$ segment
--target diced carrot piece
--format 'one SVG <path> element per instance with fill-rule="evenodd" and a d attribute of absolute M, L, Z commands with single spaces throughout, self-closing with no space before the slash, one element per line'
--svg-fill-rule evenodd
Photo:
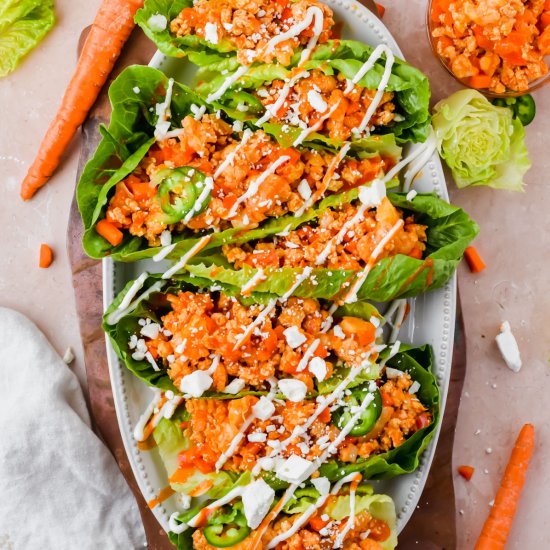
<path fill-rule="evenodd" d="M 343 317 L 340 326 L 341 328 L 347 336 L 356 336 L 357 340 L 361 346 L 364 346 L 375 341 L 375 328 L 373 324 L 365 320 L 354 317 Z"/>
<path fill-rule="evenodd" d="M 486 268 L 486 264 L 482 260 L 474 246 L 470 246 L 465 249 L 464 256 L 470 269 L 473 273 L 477 273 L 482 271 Z"/>
<path fill-rule="evenodd" d="M 471 479 L 474 473 L 474 468 L 470 466 L 466 465 L 460 465 L 457 470 L 460 475 L 465 479 L 468 481 Z"/>
<path fill-rule="evenodd" d="M 543 32 L 537 39 L 537 44 L 540 50 L 543 55 L 548 55 L 550 52 L 550 27 L 547 27 Z"/>
<path fill-rule="evenodd" d="M 147 182 L 142 182 L 135 178 L 125 182 L 127 186 L 136 200 L 142 200 L 146 199 L 151 198 L 156 195 L 156 189 L 151 185 Z"/>
<path fill-rule="evenodd" d="M 545 12 L 541 15 L 540 20 L 540 25 L 542 30 L 546 29 L 550 24 L 550 12 Z"/>
<path fill-rule="evenodd" d="M 112 246 L 116 246 L 120 244 L 124 236 L 122 232 L 115 225 L 104 219 L 98 222 L 95 227 L 97 233 L 110 243 Z"/>
<path fill-rule="evenodd" d="M 384 18 L 383 17 L 385 13 L 385 7 L 382 5 L 378 3 L 376 3 L 377 8 L 380 18 Z"/>
<path fill-rule="evenodd" d="M 487 75 L 483 74 L 479 74 L 474 76 L 470 77 L 469 81 L 469 85 L 473 88 L 480 89 L 489 88 L 491 81 L 491 77 Z"/>
<path fill-rule="evenodd" d="M 544 7 L 544 11 L 550 11 L 550 0 L 545 0 Z"/>
<path fill-rule="evenodd" d="M 417 259 L 422 259 L 422 254 L 423 256 L 422 250 L 421 250 L 417 247 L 416 247 L 409 253 L 409 257 L 411 257 Z"/>
<path fill-rule="evenodd" d="M 321 516 L 317 515 L 315 515 L 309 520 L 309 524 L 313 530 L 318 532 L 322 530 L 329 522 L 331 520 L 323 520 Z"/>
<path fill-rule="evenodd" d="M 453 47 L 453 42 L 451 38 L 447 36 L 442 36 L 437 39 L 439 48 L 443 51 L 449 47 Z"/>
<path fill-rule="evenodd" d="M 494 44 L 489 38 L 484 35 L 482 27 L 478 25 L 474 25 L 472 28 L 478 45 L 482 48 L 491 52 L 494 48 Z"/>
<path fill-rule="evenodd" d="M 53 260 L 53 251 L 48 245 L 43 243 L 40 247 L 39 268 L 48 268 L 52 264 Z"/>

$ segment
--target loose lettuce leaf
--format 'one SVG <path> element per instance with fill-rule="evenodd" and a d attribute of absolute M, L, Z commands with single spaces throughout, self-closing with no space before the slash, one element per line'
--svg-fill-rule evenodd
<path fill-rule="evenodd" d="M 433 373 L 434 365 L 433 351 L 431 346 L 426 345 L 418 348 L 411 348 L 407 346 L 401 346 L 402 351 L 386 362 L 388 366 L 409 373 L 412 379 L 419 382 L 420 388 L 417 393 L 419 399 L 434 416 L 431 424 L 417 431 L 397 448 L 382 454 L 359 459 L 353 464 L 344 463 L 338 460 L 331 460 L 320 467 L 320 475 L 325 476 L 330 480 L 334 481 L 354 472 L 361 472 L 364 479 L 385 479 L 413 472 L 419 465 L 420 456 L 432 438 L 439 421 L 440 413 L 439 407 L 440 399 L 438 384 Z"/>
<path fill-rule="evenodd" d="M 156 322 L 160 322 L 160 318 L 170 311 L 170 306 L 166 298 L 167 294 L 181 291 L 220 290 L 231 296 L 236 296 L 244 305 L 257 304 L 265 304 L 276 295 L 256 292 L 246 298 L 240 295 L 240 289 L 227 283 L 212 283 L 211 280 L 184 273 L 178 275 L 171 279 L 161 291 L 151 294 L 147 299 L 142 301 L 134 311 L 123 317 L 115 324 L 109 324 L 108 319 L 110 314 L 115 311 L 126 295 L 134 281 L 129 281 L 125 288 L 117 296 L 104 315 L 103 328 L 109 337 L 114 349 L 127 368 L 137 377 L 149 385 L 164 390 L 170 390 L 180 394 L 165 370 L 156 371 L 147 360 L 136 361 L 132 356 L 128 343 L 132 334 L 138 334 L 140 330 L 139 319 L 144 318 L 149 318 Z M 346 306 L 335 311 L 334 316 L 338 318 L 344 315 L 353 315 L 368 320 L 373 316 L 381 317 L 375 307 L 361 300 L 350 306 Z M 263 392 L 250 391 L 241 393 L 236 396 L 229 396 L 213 392 L 207 392 L 205 396 L 216 398 L 224 398 L 239 397 L 250 394 L 257 395 Z M 145 281 L 139 293 L 144 292 L 161 279 L 159 275 L 150 275 Z"/>
<path fill-rule="evenodd" d="M 0 77 L 5 76 L 14 70 L 23 57 L 31 51 L 43 38 L 52 27 L 55 21 L 54 4 L 53 0 L 4 0 L 0 5 Z"/>
<path fill-rule="evenodd" d="M 440 288 L 448 281 L 462 257 L 463 252 L 478 232 L 478 227 L 463 210 L 447 203 L 433 194 L 419 194 L 410 202 L 403 193 L 389 193 L 388 197 L 394 205 L 414 215 L 416 222 L 427 226 L 427 251 L 423 260 L 401 255 L 383 259 L 376 264 L 369 274 L 358 295 L 361 300 L 384 301 L 414 296 L 431 289 Z M 355 279 L 355 271 L 320 268 L 315 268 L 311 277 L 296 290 L 295 296 L 334 299 L 341 296 L 343 285 Z M 201 263 L 189 265 L 185 268 L 195 276 L 207 278 L 241 288 L 256 275 L 257 269 L 249 266 L 237 271 L 233 270 L 221 256 L 213 254 Z M 274 268 L 264 270 L 267 278 L 255 287 L 258 292 L 284 295 L 291 287 L 303 268 Z M 265 239 L 269 241 L 274 234 L 288 226 L 293 229 L 306 222 L 289 216 L 276 220 L 276 232 L 268 224 L 243 236 L 248 240 Z M 318 205 L 316 209 L 307 215 L 308 221 L 312 221 L 328 208 L 354 200 L 359 192 L 355 189 L 345 194 L 345 198 L 330 197 Z"/>
<path fill-rule="evenodd" d="M 386 127 L 376 127 L 375 134 L 394 134 L 399 144 L 407 141 L 422 142 L 428 137 L 430 123 L 429 104 L 430 94 L 429 81 L 421 71 L 396 58 L 386 90 L 394 92 L 397 111 L 404 118 Z M 233 118 L 255 122 L 265 111 L 251 92 L 256 89 L 275 80 L 282 80 L 289 77 L 291 69 L 274 64 L 261 64 L 255 63 L 249 70 L 215 105 L 225 111 Z M 371 54 L 374 48 L 361 42 L 350 40 L 332 40 L 317 47 L 310 59 L 303 67 L 307 70 L 319 69 L 328 75 L 340 74 L 351 80 Z M 197 77 L 201 82 L 197 89 L 199 93 L 207 95 L 217 90 L 228 75 L 236 71 L 240 66 L 235 56 L 216 56 L 212 54 L 200 53 L 192 58 L 196 64 L 204 66 Z M 372 70 L 368 71 L 358 84 L 368 89 L 376 89 L 380 83 L 384 71 L 385 57 L 376 62 Z M 239 102 L 248 105 L 248 111 L 244 112 L 237 109 Z M 310 139 L 323 139 L 318 133 Z M 294 57 L 294 66 L 299 58 L 298 53 Z"/>
<path fill-rule="evenodd" d="M 454 179 L 458 187 L 484 185 L 495 188 L 516 191 L 523 191 L 523 177 L 531 165 L 524 139 L 525 135 L 524 129 L 519 119 L 514 119 L 510 109 L 493 105 L 482 94 L 475 90 L 462 90 L 441 101 L 434 108 L 433 124 L 440 154 L 451 170 Z"/>

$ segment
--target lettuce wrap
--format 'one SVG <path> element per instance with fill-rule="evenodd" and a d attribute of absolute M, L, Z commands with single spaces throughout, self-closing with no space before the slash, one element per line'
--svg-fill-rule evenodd
<path fill-rule="evenodd" d="M 258 304 L 266 306 L 277 297 L 273 294 L 254 292 L 245 297 L 240 293 L 240 289 L 225 283 L 214 283 L 210 280 L 183 273 L 165 282 L 161 279 L 161 275 L 151 275 L 147 277 L 133 303 L 138 303 L 132 311 L 124 310 L 119 314 L 118 309 L 134 282 L 130 281 L 107 310 L 104 317 L 103 328 L 108 335 L 116 352 L 128 369 L 137 377 L 149 385 L 165 391 L 169 390 L 181 395 L 180 390 L 168 374 L 168 361 L 164 366 L 159 359 L 156 368 L 148 358 L 135 356 L 136 347 L 130 343 L 140 336 L 143 326 L 143 318 L 162 327 L 161 318 L 172 311 L 172 306 L 166 297 L 179 292 L 188 292 L 196 294 L 202 291 L 212 296 L 219 296 L 219 292 L 228 297 L 234 297 L 239 303 L 246 307 Z M 362 319 L 367 325 L 372 318 L 381 318 L 375 307 L 362 300 L 352 304 L 342 306 L 334 312 L 334 319 L 339 320 L 345 317 Z M 357 380 L 364 381 L 377 378 L 379 374 L 378 366 L 373 361 Z M 263 384 L 256 384 L 238 392 L 238 396 L 266 393 L 257 389 Z M 236 395 L 212 390 L 204 393 L 205 396 L 231 398 Z M 366 326 L 372 331 L 369 340 L 380 337 L 372 326 Z M 233 351 L 232 345 L 225 351 L 220 354 L 224 357 Z M 328 310 L 329 304 L 319 304 L 318 308 L 323 311 Z M 374 342 L 368 341 L 362 346 L 366 349 Z M 261 346 L 261 341 L 255 349 L 259 354 Z M 277 341 L 283 340 L 279 331 Z M 159 291 L 158 286 L 164 282 L 164 286 Z M 140 301 L 139 295 L 146 297 Z M 343 361 L 337 360 L 338 365 Z M 271 355 L 267 352 L 266 357 Z"/>
<path fill-rule="evenodd" d="M 357 486 L 354 496 L 354 521 L 356 528 L 348 531 L 344 538 L 345 544 L 358 544 L 366 539 L 373 541 L 374 547 L 384 550 L 394 550 L 397 545 L 397 521 L 394 503 L 389 496 L 375 493 L 371 485 L 363 483 Z M 179 534 L 169 531 L 169 540 L 180 550 L 190 550 L 206 543 L 216 547 L 216 539 L 212 540 L 212 533 L 222 532 L 222 526 L 227 529 L 235 525 L 233 533 L 229 533 L 234 540 L 223 543 L 218 542 L 218 547 L 234 547 L 245 544 L 249 538 L 253 537 L 256 531 L 247 527 L 242 500 L 238 497 L 229 503 L 216 510 L 200 528 L 190 528 Z M 312 545 L 320 546 L 322 540 L 333 543 L 339 526 L 345 526 L 351 513 L 349 484 L 344 484 L 342 488 L 314 513 L 292 537 L 292 541 L 299 543 L 307 541 Z M 296 521 L 317 502 L 321 500 L 321 494 L 314 486 L 309 485 L 297 490 L 267 529 L 262 541 L 264 545 L 288 530 L 288 524 Z M 176 523 L 187 523 L 213 501 L 206 502 L 178 515 Z M 282 497 L 282 493 L 277 492 L 274 496 L 274 503 Z M 220 526 L 212 531 L 211 526 Z"/>
<path fill-rule="evenodd" d="M 159 252 L 160 246 L 151 246 L 145 237 L 132 234 L 126 229 L 121 235 L 121 241 L 116 245 L 110 243 L 96 231 L 97 223 L 105 219 L 107 209 L 116 192 L 119 183 L 133 177 L 138 168 L 143 173 L 142 161 L 156 150 L 155 129 L 158 120 L 157 107 L 165 101 L 169 84 L 168 78 L 161 72 L 149 67 L 132 66 L 126 69 L 113 83 L 109 91 L 112 108 L 111 120 L 108 128 L 101 126 L 102 139 L 93 157 L 87 164 L 77 187 L 77 199 L 84 226 L 83 246 L 89 257 L 100 258 L 110 254 L 116 260 L 131 261 L 151 257 Z M 369 137 L 355 143 L 348 155 L 342 161 L 343 166 L 352 161 L 381 170 L 388 158 L 391 165 L 399 160 L 401 150 L 395 143 L 393 135 Z M 249 232 L 240 227 L 231 227 L 228 221 L 224 221 L 226 228 L 214 234 L 208 229 L 193 231 L 181 221 L 172 237 L 172 243 L 176 245 L 169 258 L 178 258 L 186 252 L 205 234 L 213 235 L 208 248 L 216 247 L 236 239 L 246 239 Z M 209 112 L 203 100 L 186 87 L 178 83 L 173 83 L 170 107 L 172 128 L 178 128 L 185 117 L 194 118 L 198 110 Z M 317 146 L 318 154 L 330 159 L 334 153 Z M 277 225 L 277 218 L 268 218 L 260 227 Z M 309 148 L 291 151 L 295 155 L 306 155 Z M 190 161 L 175 161 L 177 166 Z M 376 172 L 364 177 L 373 178 Z M 243 135 L 236 131 L 236 139 Z M 252 229 L 250 235 L 259 229 Z M 195 214 L 190 220 L 195 221 Z M 309 215 L 307 209 L 304 216 Z"/>
<path fill-rule="evenodd" d="M 422 72 L 397 58 L 394 63 L 386 91 L 393 94 L 394 116 L 386 123 L 374 123 L 373 134 L 394 134 L 398 143 L 425 141 L 428 136 L 430 125 L 429 103 L 430 95 L 429 81 Z M 219 100 L 212 102 L 215 107 L 221 109 L 234 119 L 256 123 L 266 112 L 262 98 L 258 94 L 258 90 L 272 87 L 275 80 L 281 85 L 296 76 L 297 69 L 274 64 L 254 64 Z M 315 88 L 315 72 L 334 77 L 343 84 L 352 79 L 373 52 L 373 47 L 354 40 L 330 41 L 317 47 L 310 58 L 303 66 L 303 70 L 309 72 L 308 76 L 295 82 L 306 83 L 312 79 L 311 87 Z M 219 89 L 224 80 L 237 71 L 240 65 L 235 57 L 219 57 L 205 52 L 192 55 L 192 61 L 202 67 L 197 75 L 199 83 L 196 91 L 205 97 Z M 375 91 L 380 83 L 385 68 L 385 57 L 381 57 L 374 65 L 358 82 L 356 88 Z M 338 147 L 344 139 L 329 136 L 326 131 L 312 134 L 307 139 Z M 289 119 L 283 135 L 286 144 L 291 144 L 302 131 Z M 267 131 L 274 125 L 264 121 L 263 127 Z M 322 97 L 327 101 L 330 94 L 323 89 Z M 306 98 L 296 98 L 297 103 L 303 103 Z M 355 111 L 350 110 L 345 117 L 351 117 Z M 278 118 L 272 118 L 271 122 L 276 122 Z"/>
<path fill-rule="evenodd" d="M 388 193 L 387 197 L 393 206 L 401 210 L 404 218 L 412 215 L 415 223 L 426 227 L 426 243 L 421 258 L 403 254 L 395 254 L 381 259 L 375 264 L 358 293 L 359 300 L 384 301 L 415 296 L 429 290 L 442 287 L 454 272 L 466 248 L 478 232 L 478 227 L 463 210 L 447 203 L 433 194 L 419 194 L 410 201 L 404 193 Z M 207 259 L 197 258 L 195 264 L 186 266 L 189 273 L 240 288 L 257 279 L 258 273 L 262 268 L 263 278 L 255 287 L 255 291 L 282 295 L 288 291 L 302 267 L 285 266 L 284 259 L 275 257 L 276 266 L 272 265 L 263 266 L 244 263 L 238 271 L 228 260 L 235 246 L 248 243 L 249 258 L 259 258 L 255 252 L 265 252 L 267 243 L 276 243 L 280 249 L 289 238 L 279 235 L 300 229 L 307 232 L 308 228 L 315 228 L 317 220 L 327 211 L 336 212 L 339 207 L 358 203 L 359 189 L 353 189 L 345 193 L 329 197 L 301 218 L 287 216 L 274 221 L 239 238 L 224 242 L 231 246 L 211 251 Z M 343 285 L 356 277 L 357 271 L 332 267 L 314 267 L 311 278 L 299 287 L 294 294 L 326 299 L 341 297 Z M 359 258 L 349 251 L 346 257 Z M 365 261 L 358 261 L 362 270 L 365 266 Z M 303 243 L 291 245 L 297 249 Z M 287 248 L 280 254 L 288 254 Z"/>

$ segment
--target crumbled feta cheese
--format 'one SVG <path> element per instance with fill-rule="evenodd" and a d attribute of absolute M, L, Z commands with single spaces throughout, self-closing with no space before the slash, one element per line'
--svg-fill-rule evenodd
<path fill-rule="evenodd" d="M 75 357 L 74 353 L 71 347 L 68 347 L 65 352 L 63 356 L 63 361 L 68 365 L 72 363 L 74 361 Z"/>
<path fill-rule="evenodd" d="M 133 91 L 135 94 L 139 94 L 141 90 L 140 89 L 138 86 L 135 86 L 133 89 Z"/>
<path fill-rule="evenodd" d="M 168 246 L 171 244 L 172 240 L 172 235 L 169 230 L 165 230 L 161 233 L 160 238 L 160 242 L 162 246 Z"/>
<path fill-rule="evenodd" d="M 234 395 L 238 393 L 243 390 L 246 384 L 245 381 L 239 378 L 237 378 L 233 380 L 224 388 L 223 392 L 226 393 Z"/>
<path fill-rule="evenodd" d="M 278 384 L 279 389 L 287 399 L 293 402 L 301 402 L 305 398 L 307 391 L 307 387 L 305 383 L 299 380 L 293 379 L 281 379 Z"/>
<path fill-rule="evenodd" d="M 288 345 L 293 349 L 295 349 L 300 346 L 307 341 L 306 336 L 295 326 L 291 326 L 283 331 L 285 337 Z"/>
<path fill-rule="evenodd" d="M 161 328 L 159 324 L 155 323 L 150 323 L 141 328 L 140 333 L 142 335 L 148 338 L 154 339 L 158 337 Z"/>
<path fill-rule="evenodd" d="M 371 207 L 378 206 L 386 195 L 386 187 L 384 181 L 379 179 L 375 179 L 369 186 L 361 186 L 359 193 L 359 198 L 362 204 Z"/>
<path fill-rule="evenodd" d="M 311 466 L 312 462 L 297 455 L 291 455 L 291 456 L 279 464 L 276 469 L 276 474 L 279 479 L 291 483 L 300 482 Z"/>
<path fill-rule="evenodd" d="M 403 372 L 397 369 L 392 368 L 390 367 L 386 367 L 385 371 L 388 379 L 396 379 L 402 376 L 403 376 Z"/>
<path fill-rule="evenodd" d="M 262 396 L 258 402 L 253 406 L 252 410 L 255 417 L 263 421 L 268 420 L 275 411 L 275 407 L 273 403 L 269 399 L 264 396 Z"/>
<path fill-rule="evenodd" d="M 217 25 L 215 23 L 207 22 L 205 25 L 204 31 L 205 35 L 205 40 L 211 43 L 216 45 L 219 42 Z"/>
<path fill-rule="evenodd" d="M 412 189 L 414 190 L 411 190 L 407 193 L 406 198 L 407 201 L 412 201 L 417 195 L 418 194 L 416 190 Z"/>
<path fill-rule="evenodd" d="M 205 391 L 207 391 L 211 386 L 213 382 L 212 377 L 205 372 L 199 370 L 183 377 L 180 383 L 180 390 L 186 395 L 197 398 L 201 397 Z"/>
<path fill-rule="evenodd" d="M 416 394 L 419 390 L 421 386 L 419 382 L 418 381 L 414 381 L 412 385 L 410 387 L 408 391 L 409 394 Z"/>
<path fill-rule="evenodd" d="M 505 321 L 500 325 L 500 332 L 496 337 L 496 342 L 503 358 L 507 365 L 512 371 L 517 372 L 521 369 L 522 363 L 519 348 L 516 340 L 511 330 L 509 322 Z"/>
<path fill-rule="evenodd" d="M 312 89 L 308 91 L 307 98 L 308 96 L 308 101 L 315 111 L 322 113 L 326 111 L 328 106 L 326 102 L 318 91 Z"/>
<path fill-rule="evenodd" d="M 231 32 L 233 28 L 233 24 L 227 23 L 222 23 L 223 26 L 226 31 Z"/>
<path fill-rule="evenodd" d="M 147 23 L 151 30 L 155 32 L 160 32 L 166 29 L 168 23 L 167 18 L 163 15 L 158 13 L 153 15 L 148 19 Z"/>
<path fill-rule="evenodd" d="M 297 188 L 298 192 L 303 199 L 307 201 L 312 195 L 312 191 L 307 180 L 306 179 L 302 179 L 299 184 Z"/>
<path fill-rule="evenodd" d="M 328 495 L 328 494 L 330 490 L 330 484 L 329 480 L 325 477 L 319 477 L 315 479 L 312 479 L 311 482 L 320 494 L 322 496 Z"/>
<path fill-rule="evenodd" d="M 249 442 L 262 442 L 266 441 L 267 436 L 265 433 L 255 432 L 248 435 L 247 438 Z"/>
<path fill-rule="evenodd" d="M 333 332 L 336 337 L 341 339 L 345 339 L 345 334 L 339 324 L 333 327 Z"/>
<path fill-rule="evenodd" d="M 244 491 L 242 496 L 242 500 L 244 511 L 248 526 L 252 529 L 257 529 L 260 524 L 269 511 L 274 500 L 275 494 L 274 490 L 262 479 L 258 479 L 247 486 Z"/>
<path fill-rule="evenodd" d="M 275 465 L 275 460 L 272 458 L 268 457 L 259 458 L 257 462 L 261 468 L 265 471 L 271 471 L 273 470 Z"/>
<path fill-rule="evenodd" d="M 243 122 L 241 121 L 235 120 L 233 123 L 232 128 L 234 132 L 241 132 L 243 129 Z"/>
<path fill-rule="evenodd" d="M 319 357 L 315 357 L 309 362 L 308 369 L 319 381 L 323 381 L 326 377 L 327 373 L 327 368 L 325 360 Z"/>

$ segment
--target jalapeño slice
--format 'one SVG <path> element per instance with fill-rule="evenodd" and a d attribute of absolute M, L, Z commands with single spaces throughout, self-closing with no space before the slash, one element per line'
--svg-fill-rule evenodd
<path fill-rule="evenodd" d="M 232 547 L 247 538 L 251 531 L 247 524 L 241 501 L 233 505 L 231 509 L 223 508 L 217 510 L 209 517 L 207 525 L 201 530 L 208 543 L 215 547 L 222 548 Z"/>
<path fill-rule="evenodd" d="M 379 418 L 382 410 L 382 399 L 379 390 L 375 390 L 373 399 L 358 419 L 349 434 L 349 435 L 357 437 L 365 435 L 371 431 Z M 363 385 L 351 390 L 351 395 L 345 398 L 346 404 L 332 413 L 332 420 L 341 431 L 352 418 L 354 414 L 353 408 L 360 406 L 369 392 L 368 385 Z"/>

